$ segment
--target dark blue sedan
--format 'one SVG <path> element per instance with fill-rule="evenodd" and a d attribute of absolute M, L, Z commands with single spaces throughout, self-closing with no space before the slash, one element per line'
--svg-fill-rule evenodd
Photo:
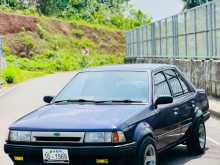
<path fill-rule="evenodd" d="M 158 165 L 157 155 L 161 152 L 181 144 L 187 145 L 188 150 L 193 154 L 197 155 L 204 153 L 206 146 L 206 131 L 204 122 L 210 117 L 208 110 L 209 106 L 207 96 L 204 90 L 198 90 L 189 82 L 185 79 L 183 75 L 175 66 L 158 64 L 137 64 L 135 65 L 125 65 L 107 66 L 83 70 L 76 75 L 56 97 L 47 96 L 43 99 L 48 104 L 29 114 L 18 120 L 9 127 L 9 134 L 4 149 L 16 165 L 64 164 L 79 165 L 105 165 L 126 164 L 126 160 L 132 165 Z"/>

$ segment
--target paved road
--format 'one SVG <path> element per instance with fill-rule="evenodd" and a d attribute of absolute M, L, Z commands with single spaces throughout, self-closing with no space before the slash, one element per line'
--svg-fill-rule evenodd
<path fill-rule="evenodd" d="M 10 165 L 12 164 L 8 157 L 4 154 L 3 149 L 4 140 L 7 135 L 7 129 L 10 123 L 14 121 L 23 115 L 38 107 L 43 104 L 42 97 L 46 95 L 55 95 L 72 77 L 73 73 L 67 73 L 63 74 L 57 74 L 31 80 L 16 86 L 17 87 L 1 92 L 0 93 L 0 165 Z M 181 146 L 174 149 L 165 153 L 160 156 L 160 165 L 208 165 L 206 164 L 215 165 L 220 165 L 220 121 L 211 118 L 207 124 L 208 141 L 208 145 L 207 150 L 205 154 L 201 156 L 194 157 L 188 154 L 185 147 Z"/>

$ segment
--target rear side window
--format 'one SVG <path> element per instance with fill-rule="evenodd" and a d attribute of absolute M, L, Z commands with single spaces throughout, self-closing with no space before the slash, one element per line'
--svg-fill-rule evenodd
<path fill-rule="evenodd" d="M 178 77 L 175 71 L 173 70 L 168 70 L 164 71 L 164 73 L 170 84 L 173 92 L 174 97 L 180 96 L 184 94 L 183 88 L 182 87 L 181 82 Z"/>
<path fill-rule="evenodd" d="M 171 92 L 167 81 L 163 73 L 156 73 L 158 74 L 154 75 L 154 97 L 156 98 L 160 96 L 171 96 Z"/>
<path fill-rule="evenodd" d="M 179 75 L 179 79 L 183 89 L 183 93 L 185 94 L 190 92 L 190 91 L 187 84 L 185 82 L 182 76 Z"/>

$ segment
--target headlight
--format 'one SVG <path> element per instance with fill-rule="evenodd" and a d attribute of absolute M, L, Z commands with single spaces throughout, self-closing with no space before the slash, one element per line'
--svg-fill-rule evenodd
<path fill-rule="evenodd" d="M 87 132 L 86 134 L 85 132 L 85 137 L 84 142 L 87 143 L 121 143 L 126 142 L 125 136 L 124 136 L 123 132 L 112 132 L 114 133 L 110 132 Z"/>
<path fill-rule="evenodd" d="M 33 134 L 29 131 L 10 131 L 9 134 L 9 138 L 8 140 L 12 142 L 31 142 L 31 134 Z"/>

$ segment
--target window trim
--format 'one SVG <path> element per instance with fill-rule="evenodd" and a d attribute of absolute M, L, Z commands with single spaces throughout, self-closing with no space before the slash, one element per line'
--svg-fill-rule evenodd
<path fill-rule="evenodd" d="M 182 90 L 182 94 L 174 96 L 176 95 L 174 93 L 172 87 L 171 88 L 172 92 L 172 97 L 175 98 L 179 98 L 184 96 L 188 94 L 193 92 L 190 87 L 186 80 L 185 79 L 182 75 L 183 74 L 180 74 L 178 70 L 175 68 L 168 68 L 170 69 L 166 69 L 162 71 L 164 72 L 168 70 L 171 70 L 175 73 L 176 77 L 178 80 L 178 81 L 180 84 Z M 180 81 L 180 76 L 188 89 L 188 92 L 184 92 L 183 86 L 182 85 Z M 168 82 L 170 85 L 171 86 L 170 81 L 168 79 Z"/>
<path fill-rule="evenodd" d="M 167 80 L 170 85 L 172 93 L 173 98 L 179 97 L 183 95 L 184 93 L 184 91 L 181 83 L 178 76 L 175 71 L 174 69 L 169 69 L 162 71 L 164 72 L 169 71 L 169 70 L 174 72 L 175 76 L 171 79 L 175 79 L 174 78 L 178 80 L 176 81 L 178 81 L 182 91 L 180 94 L 180 92 L 176 94 L 174 92 L 172 87 L 170 83 L 170 79 L 167 79 Z M 166 77 L 167 78 L 166 74 L 164 73 Z"/>
<path fill-rule="evenodd" d="M 152 80 L 153 84 L 152 82 L 153 88 L 152 92 L 153 90 L 153 101 L 154 103 L 156 98 L 155 91 L 155 82 L 154 84 L 155 77 L 156 75 L 161 73 L 164 77 L 165 78 L 165 82 L 167 83 L 171 96 L 172 96 L 172 92 L 171 87 L 162 69 L 161 71 L 159 71 L 155 73 L 153 73 L 153 80 L 152 78 L 153 82 Z"/>
<path fill-rule="evenodd" d="M 196 90 L 194 86 L 193 87 L 192 83 L 187 80 L 183 75 L 178 68 L 170 66 L 171 67 L 161 68 L 160 68 L 156 70 L 153 70 L 151 73 L 152 79 L 151 83 L 152 81 L 151 87 L 152 85 L 152 104 L 154 104 L 155 100 L 154 101 L 155 97 L 154 92 L 155 91 L 154 86 L 154 75 L 156 75 L 158 73 L 162 72 L 164 74 L 165 78 L 166 78 L 165 74 L 164 73 L 164 71 L 169 70 L 174 70 L 176 74 L 177 72 L 179 76 L 178 77 L 180 76 L 183 80 L 187 86 L 189 90 L 189 92 L 177 97 L 173 97 L 175 96 L 173 94 L 171 90 L 171 94 L 174 99 L 183 97 L 184 96 L 188 95 L 192 93 L 195 93 L 195 89 Z M 172 89 L 170 84 L 168 80 L 168 83 L 170 90 Z"/>

